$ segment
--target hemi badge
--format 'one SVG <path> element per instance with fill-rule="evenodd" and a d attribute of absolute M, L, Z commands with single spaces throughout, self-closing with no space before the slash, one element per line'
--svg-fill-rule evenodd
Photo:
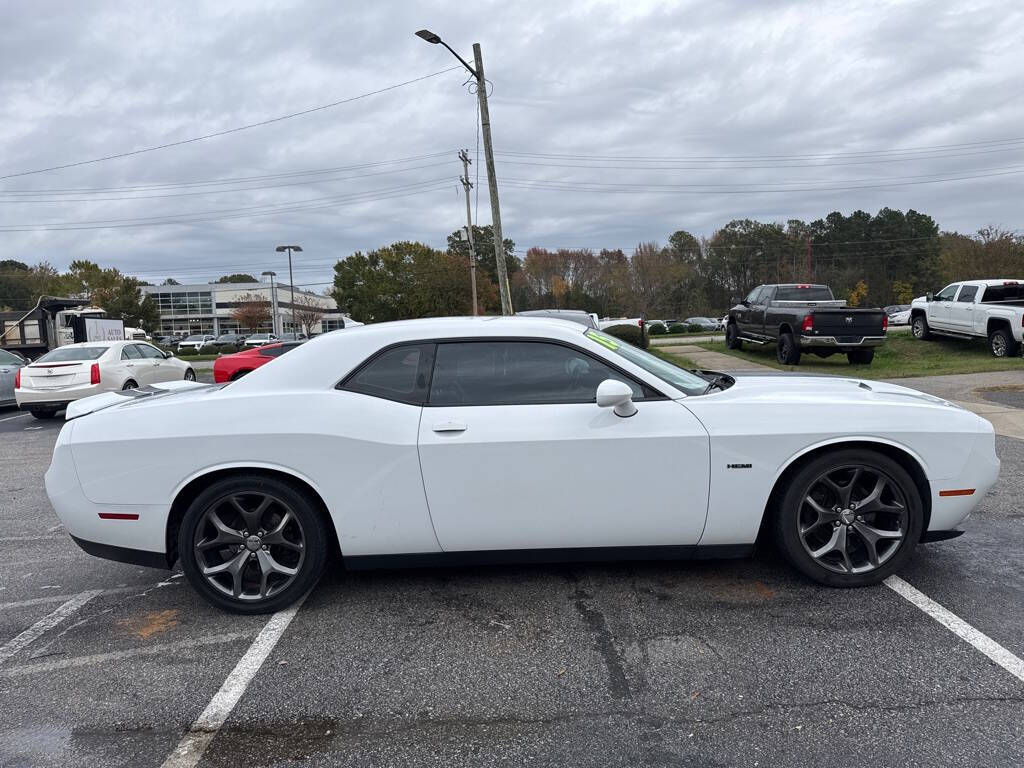
<path fill-rule="evenodd" d="M 138 513 L 102 513 L 98 513 L 100 519 L 109 520 L 138 520 L 140 516 Z"/>
<path fill-rule="evenodd" d="M 752 468 L 752 464 L 748 463 L 738 463 L 736 464 L 727 464 L 727 469 L 748 469 Z"/>
<path fill-rule="evenodd" d="M 975 489 L 957 489 L 953 490 L 943 490 L 939 492 L 939 497 L 965 496 L 969 496 L 975 494 Z"/>

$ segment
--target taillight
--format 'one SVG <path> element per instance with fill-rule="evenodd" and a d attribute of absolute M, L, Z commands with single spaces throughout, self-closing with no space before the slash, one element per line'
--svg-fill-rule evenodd
<path fill-rule="evenodd" d="M 801 330 L 804 332 L 809 332 L 814 330 L 814 326 L 813 313 L 808 313 L 804 318 L 802 323 Z"/>
<path fill-rule="evenodd" d="M 887 330 L 889 323 L 889 319 L 887 315 L 883 315 L 882 326 L 883 332 L 887 331 Z"/>
<path fill-rule="evenodd" d="M 90 384 L 95 385 L 101 382 L 99 363 L 93 363 L 91 367 L 90 380 Z"/>
<path fill-rule="evenodd" d="M 21 383 L 21 370 L 20 368 L 15 371 L 14 386 L 15 389 L 20 389 Z"/>

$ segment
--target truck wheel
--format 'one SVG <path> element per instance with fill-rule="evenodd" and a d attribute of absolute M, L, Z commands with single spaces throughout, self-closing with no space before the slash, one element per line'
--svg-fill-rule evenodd
<path fill-rule="evenodd" d="M 777 347 L 777 361 L 782 364 L 789 365 L 798 365 L 801 357 L 801 351 L 799 346 L 791 333 L 784 333 L 779 336 Z"/>
<path fill-rule="evenodd" d="M 912 334 L 916 340 L 929 340 L 931 336 L 930 330 L 925 315 L 919 314 L 913 317 L 911 325 Z"/>
<path fill-rule="evenodd" d="M 847 353 L 848 360 L 850 364 L 870 365 L 874 356 L 874 349 L 858 349 Z"/>
<path fill-rule="evenodd" d="M 1016 356 L 1018 352 L 1018 346 L 1011 333 L 1007 328 L 1001 328 L 993 331 L 989 337 L 990 346 L 993 356 L 999 358 Z"/>
<path fill-rule="evenodd" d="M 737 326 L 734 323 L 727 325 L 726 330 L 725 339 L 727 348 L 733 350 L 738 350 L 742 349 L 742 341 L 739 337 Z"/>

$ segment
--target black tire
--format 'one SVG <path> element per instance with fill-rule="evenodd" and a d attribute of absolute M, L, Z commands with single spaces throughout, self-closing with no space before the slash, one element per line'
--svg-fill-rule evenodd
<path fill-rule="evenodd" d="M 931 333 L 926 316 L 922 313 L 918 313 L 912 317 L 911 324 L 911 333 L 915 339 L 923 341 L 931 339 Z"/>
<path fill-rule="evenodd" d="M 324 571 L 327 553 L 327 531 L 316 503 L 305 490 L 277 478 L 254 473 L 226 478 L 210 485 L 191 504 L 185 514 L 178 535 L 178 553 L 185 576 L 196 591 L 211 604 L 226 611 L 239 614 L 260 614 L 276 612 L 294 603 L 318 582 Z M 197 538 L 205 534 L 200 525 L 206 525 L 207 513 L 234 497 L 245 501 L 246 497 L 257 499 L 261 496 L 275 500 L 263 514 L 261 520 L 273 522 L 274 509 L 290 511 L 300 534 L 301 548 L 293 566 L 296 570 L 278 591 L 270 592 L 265 596 L 236 597 L 216 587 L 202 570 L 211 563 L 200 564 L 196 549 Z M 275 558 L 281 558 L 273 543 L 268 551 L 257 544 L 250 551 L 248 541 L 270 533 L 248 536 L 241 545 L 233 541 L 218 549 L 208 549 L 202 557 L 224 558 L 227 562 L 236 557 L 235 546 L 243 562 L 240 579 L 256 579 L 261 564 L 256 557 L 261 549 Z M 253 562 L 245 561 L 246 553 Z"/>
<path fill-rule="evenodd" d="M 787 482 L 787 490 L 774 514 L 773 524 L 775 541 L 786 559 L 800 572 L 819 583 L 833 587 L 858 587 L 876 584 L 903 568 L 912 556 L 922 533 L 924 516 L 920 494 L 913 480 L 902 466 L 885 455 L 866 449 L 840 449 L 817 457 L 806 463 Z M 905 518 L 898 524 L 902 537 L 886 552 L 884 561 L 864 572 L 837 572 L 823 564 L 824 558 L 816 559 L 805 545 L 803 531 L 814 530 L 814 526 L 805 524 L 805 499 L 814 491 L 819 479 L 826 473 L 853 472 L 856 467 L 869 472 L 863 476 L 870 482 L 871 473 L 887 479 L 886 493 L 896 487 L 902 495 Z M 866 553 L 865 540 L 853 527 L 864 524 L 856 516 L 851 525 L 845 525 L 852 547 L 858 544 Z M 843 525 L 822 523 L 824 535 Z M 873 527 L 880 527 L 884 524 L 873 519 L 866 522 Z M 864 512 L 866 518 L 876 513 Z"/>
<path fill-rule="evenodd" d="M 122 390 L 129 390 L 138 388 L 138 384 L 133 380 L 129 379 L 124 384 L 122 387 Z"/>
<path fill-rule="evenodd" d="M 726 348 L 733 350 L 738 350 L 742 349 L 742 341 L 739 337 L 738 329 L 735 323 L 730 323 L 726 328 L 725 336 Z"/>
<path fill-rule="evenodd" d="M 798 365 L 801 357 L 801 351 L 799 346 L 795 340 L 792 333 L 780 333 L 777 345 L 777 361 L 782 364 L 789 365 Z"/>
<path fill-rule="evenodd" d="M 866 349 L 860 349 L 851 351 L 847 353 L 847 357 L 850 364 L 859 365 L 870 365 L 873 359 L 875 353 L 874 349 L 868 348 Z"/>
<path fill-rule="evenodd" d="M 993 356 L 1001 358 L 1018 356 L 1019 348 L 1009 329 L 1005 328 L 998 328 L 991 333 L 989 337 L 990 347 Z"/>
<path fill-rule="evenodd" d="M 818 357 L 824 359 L 828 358 L 837 353 L 833 350 L 821 349 L 814 349 L 813 354 Z"/>
<path fill-rule="evenodd" d="M 196 381 L 196 375 L 194 369 L 188 368 L 184 375 L 184 380 L 189 381 Z"/>
<path fill-rule="evenodd" d="M 47 420 L 55 418 L 58 411 L 57 409 L 36 409 L 30 411 L 33 417 L 40 420 Z"/>

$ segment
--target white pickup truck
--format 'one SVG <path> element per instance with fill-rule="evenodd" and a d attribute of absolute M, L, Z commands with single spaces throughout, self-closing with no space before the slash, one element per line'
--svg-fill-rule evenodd
<path fill-rule="evenodd" d="M 993 355 L 997 357 L 1015 356 L 1020 353 L 1024 332 L 1024 280 L 991 279 L 958 282 L 947 286 L 937 293 L 914 299 L 911 308 L 911 331 L 917 340 L 926 340 L 935 335 L 963 338 L 987 338 Z"/>

